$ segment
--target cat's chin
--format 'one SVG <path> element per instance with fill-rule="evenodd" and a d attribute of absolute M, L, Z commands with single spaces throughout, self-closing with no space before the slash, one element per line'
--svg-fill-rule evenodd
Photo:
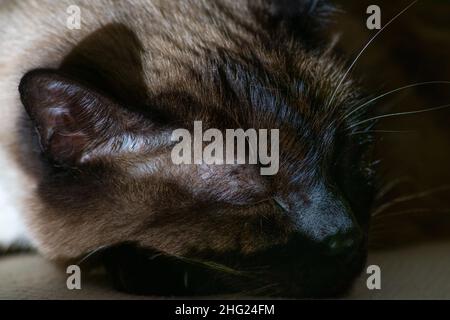
<path fill-rule="evenodd" d="M 247 259 L 241 260 L 240 264 L 234 263 L 229 266 L 223 264 L 223 259 L 218 262 L 214 262 L 203 259 L 175 257 L 152 250 L 138 248 L 131 245 L 123 245 L 107 251 L 102 254 L 102 260 L 116 289 L 134 294 L 164 296 L 199 297 L 271 297 L 294 298 L 334 298 L 342 296 L 351 288 L 355 279 L 361 272 L 366 260 L 365 253 L 359 253 L 351 257 L 310 257 L 309 261 L 300 261 L 295 259 L 290 261 L 274 256 L 271 266 L 259 263 L 259 257 L 252 257 L 253 263 L 249 263 Z M 225 258 L 231 262 L 232 257 Z"/>

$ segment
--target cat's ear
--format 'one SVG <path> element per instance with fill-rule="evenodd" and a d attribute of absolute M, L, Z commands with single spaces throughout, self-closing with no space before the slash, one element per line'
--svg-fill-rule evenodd
<path fill-rule="evenodd" d="M 104 157 L 111 156 L 120 152 L 133 152 L 127 149 L 141 145 L 137 142 L 142 142 L 142 130 L 145 120 L 138 116 L 127 111 L 105 96 L 77 82 L 50 70 L 36 70 L 28 73 L 22 78 L 19 89 L 22 102 L 37 131 L 43 152 L 53 160 L 63 165 L 75 166 Z"/>

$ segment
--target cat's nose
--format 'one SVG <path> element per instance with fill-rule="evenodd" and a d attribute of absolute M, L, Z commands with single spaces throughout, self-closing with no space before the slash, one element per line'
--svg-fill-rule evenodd
<path fill-rule="evenodd" d="M 311 242 L 321 247 L 325 250 L 327 255 L 350 255 L 361 248 L 364 239 L 363 232 L 353 214 L 351 207 L 345 200 L 336 190 L 328 188 L 324 185 L 320 185 L 310 191 L 309 198 L 309 202 L 296 201 L 296 205 L 290 207 L 285 206 L 284 212 L 290 216 L 294 225 L 295 231 L 298 235 L 302 235 Z"/>
<path fill-rule="evenodd" d="M 359 249 L 363 241 L 363 237 L 362 232 L 355 228 L 352 229 L 344 232 L 339 232 L 326 238 L 324 242 L 328 254 L 333 255 L 340 255 L 351 254 Z"/>

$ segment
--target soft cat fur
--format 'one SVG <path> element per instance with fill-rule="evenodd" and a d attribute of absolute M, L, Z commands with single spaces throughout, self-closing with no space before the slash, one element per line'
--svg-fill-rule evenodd
<path fill-rule="evenodd" d="M 345 69 L 331 54 L 326 43 L 318 40 L 317 32 L 332 9 L 325 1 L 236 1 L 232 0 L 146 1 L 36 1 L 2 2 L 0 9 L 0 103 L 3 113 L 1 128 L 2 160 L 8 167 L 8 175 L 1 174 L 6 204 L 10 208 L 0 220 L 16 221 L 18 211 L 26 220 L 32 242 L 47 258 L 64 261 L 78 258 L 101 248 L 127 243 L 104 257 L 121 289 L 144 293 L 155 292 L 188 294 L 246 290 L 255 294 L 270 294 L 286 296 L 313 296 L 334 295 L 346 289 L 360 269 L 364 260 L 371 193 L 363 141 L 349 135 L 347 128 L 359 115 L 344 117 L 361 98 L 353 81 L 345 81 L 331 100 Z M 170 133 L 177 128 L 191 128 L 194 120 L 202 120 L 205 126 L 217 128 L 280 128 L 280 172 L 269 180 L 259 176 L 254 166 L 177 166 L 170 162 Z M 171 267 L 159 269 L 147 259 L 155 253 L 169 257 L 161 263 L 179 262 L 184 285 L 155 284 L 155 278 L 169 279 Z M 68 30 L 66 8 L 74 3 L 81 7 L 82 21 L 81 30 Z M 9 232 L 7 241 L 23 237 L 10 223 L 2 223 L 0 235 Z M 209 280 L 186 282 L 187 276 Z M 207 276 L 212 265 L 215 276 Z"/>

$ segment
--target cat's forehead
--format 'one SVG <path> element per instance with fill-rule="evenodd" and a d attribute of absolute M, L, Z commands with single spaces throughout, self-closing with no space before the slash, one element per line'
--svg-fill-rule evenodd
<path fill-rule="evenodd" d="M 293 45 L 277 51 L 267 47 L 267 43 L 260 43 L 257 35 L 247 31 L 240 30 L 238 39 L 223 36 L 223 30 L 213 30 L 202 32 L 198 29 L 185 29 L 179 37 L 167 37 L 165 31 L 150 33 L 146 24 L 140 27 L 114 23 L 102 27 L 81 40 L 64 60 L 61 66 L 63 71 L 91 84 L 96 88 L 109 94 L 124 106 L 147 114 L 164 122 L 179 123 L 182 127 L 192 125 L 194 121 L 204 121 L 207 126 L 222 128 L 288 128 L 314 138 L 329 136 L 337 122 L 346 111 L 345 107 L 352 103 L 351 83 L 343 83 L 333 102 L 329 103 L 336 87 L 342 70 L 334 63 L 331 57 L 306 50 L 300 45 Z"/>
<path fill-rule="evenodd" d="M 330 136 L 334 134 L 340 119 L 346 111 L 346 107 L 352 103 L 352 99 L 349 95 L 345 104 L 340 97 L 333 105 L 328 105 L 334 86 L 329 85 L 326 80 L 326 72 L 319 69 L 312 71 L 304 67 L 300 62 L 296 65 L 286 66 L 274 56 L 270 63 L 264 64 L 261 60 L 251 63 L 239 57 L 231 57 L 224 54 L 204 60 L 203 66 L 187 71 L 181 70 L 174 77 L 171 83 L 155 91 L 150 80 L 147 87 L 151 93 L 149 99 L 152 108 L 165 115 L 169 121 L 191 129 L 194 121 L 202 121 L 205 128 L 232 129 L 280 129 L 281 139 L 289 138 L 307 139 L 326 142 L 330 142 Z M 315 58 L 304 57 L 311 63 Z"/>

